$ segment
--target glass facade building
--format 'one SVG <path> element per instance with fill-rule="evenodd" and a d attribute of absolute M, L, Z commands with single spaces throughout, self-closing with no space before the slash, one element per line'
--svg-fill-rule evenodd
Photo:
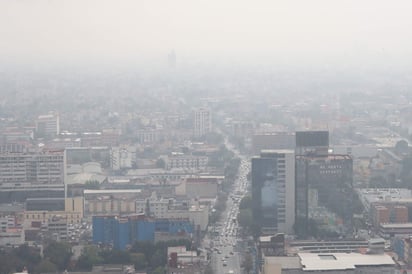
<path fill-rule="evenodd" d="M 252 210 L 253 217 L 255 222 L 261 225 L 261 234 L 268 235 L 280 232 L 290 233 L 292 229 L 294 218 L 294 155 L 293 151 L 287 150 L 264 150 L 259 157 L 252 158 L 252 199 L 253 203 Z"/>

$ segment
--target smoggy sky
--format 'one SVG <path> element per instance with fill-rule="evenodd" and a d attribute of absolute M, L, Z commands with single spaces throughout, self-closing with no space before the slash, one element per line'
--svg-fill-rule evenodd
<path fill-rule="evenodd" d="M 410 63 L 412 50 L 412 1 L 404 0 L 387 1 L 371 0 L 313 0 L 309 1 L 277 0 L 265 1 L 217 0 L 31 0 L 0 0 L 0 60 L 26 62 L 78 60 L 91 61 L 100 59 L 115 60 L 132 60 L 136 58 L 164 58 L 173 48 L 179 58 L 206 60 L 233 59 L 241 61 L 259 60 L 281 64 L 310 63 L 334 64 L 339 62 L 364 63 L 374 65 Z"/>

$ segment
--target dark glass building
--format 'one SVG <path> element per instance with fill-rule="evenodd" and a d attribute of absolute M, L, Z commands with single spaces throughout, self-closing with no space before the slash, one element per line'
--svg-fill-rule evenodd
<path fill-rule="evenodd" d="M 306 234 L 309 220 L 315 215 L 315 210 L 320 207 L 324 207 L 329 211 L 334 213 L 342 220 L 344 227 L 350 228 L 353 213 L 352 206 L 354 192 L 352 180 L 353 174 L 353 163 L 352 158 L 348 155 L 329 155 L 327 156 L 296 156 L 296 221 L 300 227 L 305 229 L 303 234 Z"/>
<path fill-rule="evenodd" d="M 310 155 L 308 154 L 317 155 L 327 155 L 329 147 L 329 131 L 297 131 L 296 134 L 296 152 L 295 150 L 296 155 Z"/>
<path fill-rule="evenodd" d="M 329 219 L 328 212 L 335 214 L 342 223 L 343 228 L 351 229 L 353 212 L 352 207 L 354 191 L 353 188 L 353 159 L 348 155 L 329 154 L 329 135 L 327 131 L 296 132 L 296 163 L 295 161 L 296 172 L 295 176 L 296 180 L 295 196 L 296 206 L 296 218 L 297 234 L 304 237 L 307 236 L 309 224 L 313 219 Z"/>
<path fill-rule="evenodd" d="M 266 150 L 261 153 L 260 157 L 256 157 L 252 158 L 252 206 L 254 222 L 260 224 L 263 235 L 272 235 L 278 232 L 292 233 L 294 219 L 294 153 L 290 150 Z"/>

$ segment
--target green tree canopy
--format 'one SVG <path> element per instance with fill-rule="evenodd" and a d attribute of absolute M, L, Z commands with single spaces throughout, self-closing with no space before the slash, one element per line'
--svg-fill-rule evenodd
<path fill-rule="evenodd" d="M 132 253 L 131 255 L 130 253 L 131 261 L 134 265 L 136 270 L 144 270 L 148 266 L 148 262 L 145 255 L 142 253 Z"/>
<path fill-rule="evenodd" d="M 249 274 L 250 272 L 253 268 L 253 258 L 251 254 L 250 253 L 246 253 L 244 257 L 241 265 L 246 273 Z"/>
<path fill-rule="evenodd" d="M 237 217 L 239 225 L 245 228 L 250 228 L 253 224 L 253 218 L 251 209 L 241 209 L 239 212 Z"/>
<path fill-rule="evenodd" d="M 89 180 L 85 182 L 85 189 L 100 189 L 100 183 L 96 180 Z"/>
<path fill-rule="evenodd" d="M 243 197 L 239 205 L 239 209 L 251 209 L 252 207 L 252 198 L 249 194 L 248 196 Z"/>
<path fill-rule="evenodd" d="M 130 260 L 130 255 L 128 251 L 118 250 L 112 249 L 114 250 L 106 250 L 102 252 L 99 254 L 103 259 L 104 263 L 111 264 L 125 264 L 130 263 L 131 259 Z"/>
<path fill-rule="evenodd" d="M 63 270 L 67 269 L 70 259 L 72 255 L 71 248 L 67 243 L 55 242 L 51 242 L 44 250 L 44 258 L 49 259 L 51 263 L 55 264 L 59 270 Z"/>
<path fill-rule="evenodd" d="M 150 273 L 152 274 L 164 274 L 166 273 L 164 267 L 160 267 L 160 266 L 155 269 L 155 270 Z"/>
<path fill-rule="evenodd" d="M 41 274 L 42 273 L 55 273 L 58 271 L 58 267 L 48 259 L 44 259 L 35 267 L 34 272 L 37 273 Z"/>
<path fill-rule="evenodd" d="M 99 255 L 99 251 L 97 247 L 95 246 L 85 246 L 80 257 L 79 258 L 76 265 L 76 268 L 80 270 L 91 270 L 93 266 L 99 264 L 103 263 L 103 258 Z"/>

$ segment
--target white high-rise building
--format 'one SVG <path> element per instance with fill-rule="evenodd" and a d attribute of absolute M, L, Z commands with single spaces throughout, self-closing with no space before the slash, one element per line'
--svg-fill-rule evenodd
<path fill-rule="evenodd" d="M 27 183 L 43 185 L 55 185 L 59 184 L 63 185 L 64 177 L 64 151 L 56 151 L 50 152 L 46 151 L 41 153 L 6 153 L 0 154 L 0 183 Z"/>
<path fill-rule="evenodd" d="M 25 199 L 24 197 L 39 197 L 39 195 L 58 195 L 64 195 L 65 187 L 65 155 L 63 151 L 45 151 L 40 153 L 4 153 L 0 154 L 0 195 L 3 202 L 8 202 Z"/>
<path fill-rule="evenodd" d="M 49 114 L 45 115 L 40 115 L 35 122 L 37 135 L 41 137 L 53 137 L 59 134 L 60 133 L 60 129 L 59 114 L 56 112 L 49 112 Z"/>
<path fill-rule="evenodd" d="M 195 114 L 194 121 L 194 136 L 196 137 L 200 137 L 208 133 L 212 130 L 211 115 L 211 113 L 209 109 L 205 108 L 200 108 L 195 111 L 194 116 Z"/>

